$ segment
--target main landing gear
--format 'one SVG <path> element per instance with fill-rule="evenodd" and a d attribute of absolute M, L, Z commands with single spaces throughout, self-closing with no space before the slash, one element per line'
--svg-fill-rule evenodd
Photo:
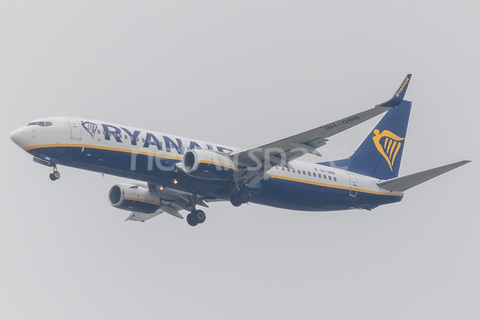
<path fill-rule="evenodd" d="M 60 176 L 60 172 L 57 169 L 55 165 L 53 168 L 53 170 L 50 174 L 50 179 L 53 181 L 55 181 L 59 179 L 61 175 Z"/>
<path fill-rule="evenodd" d="M 187 216 L 187 223 L 191 226 L 196 226 L 196 225 L 204 223 L 206 219 L 206 214 L 201 210 L 194 210 L 189 214 Z"/>
<path fill-rule="evenodd" d="M 243 203 L 247 203 L 249 200 L 250 196 L 248 192 L 248 191 L 244 189 L 232 194 L 230 197 L 230 201 L 233 206 L 238 207 L 242 205 Z"/>

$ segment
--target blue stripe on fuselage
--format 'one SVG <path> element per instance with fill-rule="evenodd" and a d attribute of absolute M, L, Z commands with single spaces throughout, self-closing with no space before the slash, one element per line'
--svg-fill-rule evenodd
<path fill-rule="evenodd" d="M 59 160 L 60 164 L 77 168 L 109 174 L 136 180 L 148 182 L 200 195 L 208 199 L 219 199 L 228 200 L 233 189 L 230 181 L 209 180 L 192 177 L 179 170 L 175 166 L 180 160 L 157 154 L 148 155 L 119 149 L 115 150 L 94 146 L 60 146 L 50 145 L 29 148 L 28 152 L 37 157 L 44 154 Z M 317 211 L 344 210 L 354 208 L 363 208 L 370 209 L 379 205 L 401 201 L 402 196 L 397 196 L 374 194 L 359 191 L 356 197 L 349 197 L 349 189 L 339 188 L 283 179 L 272 178 L 263 180 L 251 189 L 251 202 L 276 207 L 295 210 Z M 132 156 L 136 162 L 132 171 Z"/>
<path fill-rule="evenodd" d="M 182 171 L 177 169 L 175 166 L 180 160 L 168 158 L 153 154 L 149 155 L 118 150 L 108 150 L 96 147 L 91 148 L 87 147 L 77 147 L 61 146 L 57 147 L 52 145 L 52 146 L 38 148 L 30 148 L 28 152 L 37 157 L 42 153 L 58 160 L 60 164 L 81 169 L 99 172 L 141 181 L 144 181 L 193 193 L 208 197 L 223 198 L 214 192 L 218 190 L 224 188 L 227 183 L 223 181 L 203 180 L 189 176 Z M 175 179 L 178 183 L 173 183 Z M 225 199 L 229 198 L 223 195 Z"/>
<path fill-rule="evenodd" d="M 252 189 L 252 202 L 280 208 L 310 211 L 322 211 L 345 210 L 354 208 L 371 209 L 384 204 L 398 202 L 402 200 L 403 196 L 395 196 L 369 193 L 358 191 L 356 197 L 350 197 L 350 190 L 295 181 L 273 178 L 274 179 L 263 180 Z"/>

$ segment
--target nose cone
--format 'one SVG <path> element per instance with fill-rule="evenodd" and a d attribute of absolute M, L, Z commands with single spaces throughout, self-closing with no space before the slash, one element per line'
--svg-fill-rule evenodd
<path fill-rule="evenodd" d="M 27 133 L 24 128 L 21 128 L 14 131 L 10 134 L 10 139 L 11 137 L 12 141 L 16 143 L 19 147 L 23 148 L 27 147 Z"/>

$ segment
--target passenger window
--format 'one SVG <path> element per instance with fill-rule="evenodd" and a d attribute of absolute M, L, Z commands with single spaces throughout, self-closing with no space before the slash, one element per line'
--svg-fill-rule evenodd
<path fill-rule="evenodd" d="M 330 176 L 328 176 L 329 180 L 332 180 L 332 177 Z"/>
<path fill-rule="evenodd" d="M 145 142 L 145 138 L 142 138 L 142 142 Z"/>
<path fill-rule="evenodd" d="M 334 181 L 337 181 L 337 179 L 338 178 L 334 177 Z"/>
<path fill-rule="evenodd" d="M 316 177 L 316 173 L 313 173 L 313 177 Z"/>
<path fill-rule="evenodd" d="M 124 134 L 124 139 L 128 139 L 126 134 L 125 136 Z"/>
<path fill-rule="evenodd" d="M 303 175 L 306 175 L 306 173 L 304 169 L 303 171 Z"/>
<path fill-rule="evenodd" d="M 298 174 L 301 174 L 301 170 L 297 170 Z"/>
<path fill-rule="evenodd" d="M 99 130 L 97 130 L 97 133 L 100 134 L 102 132 Z"/>
<path fill-rule="evenodd" d="M 324 179 L 327 179 L 326 175 L 323 175 Z"/>
<path fill-rule="evenodd" d="M 309 170 L 308 175 L 309 176 L 311 176 L 311 172 Z"/>
<path fill-rule="evenodd" d="M 282 171 L 285 171 L 285 169 L 286 168 L 282 167 Z"/>

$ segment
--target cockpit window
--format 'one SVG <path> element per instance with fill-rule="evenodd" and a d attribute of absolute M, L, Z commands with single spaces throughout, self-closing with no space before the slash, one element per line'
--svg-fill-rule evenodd
<path fill-rule="evenodd" d="M 28 126 L 32 126 L 36 125 L 44 127 L 52 126 L 52 122 L 46 122 L 40 121 L 42 122 L 32 122 L 27 125 Z"/>

